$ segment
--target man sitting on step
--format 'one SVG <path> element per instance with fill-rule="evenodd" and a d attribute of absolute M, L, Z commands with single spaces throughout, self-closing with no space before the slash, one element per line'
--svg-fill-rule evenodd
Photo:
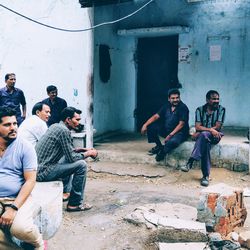
<path fill-rule="evenodd" d="M 68 199 L 67 211 L 70 212 L 84 211 L 92 208 L 92 206 L 83 202 L 84 198 L 84 192 L 86 180 L 87 168 L 87 163 L 83 160 L 89 157 L 96 158 L 98 153 L 95 148 L 87 149 L 81 148 L 76 150 L 73 145 L 73 141 L 71 135 L 71 130 L 77 129 L 81 119 L 80 114 L 83 112 L 73 107 L 65 107 L 61 114 L 61 122 L 51 125 L 47 131 L 37 143 L 36 145 L 36 149 L 38 160 L 38 170 L 37 181 L 43 182 L 50 181 L 54 181 L 59 179 L 63 179 L 64 189 L 64 193 L 70 192 Z M 69 191 L 70 176 L 73 176 L 72 183 L 72 187 Z M 62 161 L 62 156 L 65 159 Z"/>
<path fill-rule="evenodd" d="M 221 129 L 224 122 L 225 114 L 225 108 L 219 105 L 219 93 L 214 90 L 209 90 L 206 95 L 206 104 L 202 106 L 197 108 L 195 114 L 195 123 L 196 133 L 192 136 L 196 141 L 194 148 L 190 157 L 186 165 L 181 167 L 181 171 L 188 172 L 192 168 L 193 162 L 201 160 L 201 168 L 203 176 L 201 180 L 201 186 L 209 186 L 209 179 L 211 164 L 211 159 L 210 152 L 212 143 L 214 145 L 218 143 L 223 135 L 223 133 L 221 133 Z"/>
<path fill-rule="evenodd" d="M 146 121 L 142 127 L 141 132 L 144 135 L 147 131 L 148 142 L 157 144 L 149 152 L 150 156 L 156 154 L 155 161 L 160 161 L 164 159 L 166 154 L 167 154 L 172 150 L 180 145 L 184 141 L 186 140 L 189 134 L 189 127 L 188 123 L 189 117 L 189 111 L 187 106 L 181 101 L 180 96 L 180 91 L 177 89 L 170 89 L 168 92 L 168 101 L 159 111 Z M 159 137 L 160 136 L 164 137 L 164 146 L 163 146 Z"/>
<path fill-rule="evenodd" d="M 31 193 L 35 185 L 36 181 L 37 160 L 36 153 L 32 145 L 28 142 L 17 136 L 17 122 L 15 110 L 9 108 L 0 107 L 0 201 L 4 208 L 0 215 L 0 230 L 3 230 L 7 235 L 11 235 L 22 241 L 31 245 L 36 249 L 42 250 L 45 249 L 42 236 L 33 221 L 34 206 L 32 200 Z M 3 242 L 0 237 L 0 249 L 6 249 L 6 242 Z"/>

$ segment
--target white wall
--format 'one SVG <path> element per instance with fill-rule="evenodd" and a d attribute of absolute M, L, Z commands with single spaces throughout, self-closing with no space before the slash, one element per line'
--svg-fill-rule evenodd
<path fill-rule="evenodd" d="M 59 96 L 65 99 L 69 105 L 75 106 L 83 110 L 83 117 L 86 113 L 87 88 L 86 84 L 90 65 L 90 32 L 76 33 L 63 32 L 54 30 L 35 24 L 0 7 L 0 87 L 5 86 L 4 79 L 4 75 L 9 72 L 15 72 L 17 77 L 16 87 L 20 88 L 25 92 L 29 115 L 33 104 L 47 97 L 46 90 L 46 86 L 50 84 L 57 85 L 59 92 Z M 87 9 L 81 9 L 79 2 L 70 0 L 17 0 L 1 0 L 2 4 L 36 20 L 50 25 L 67 29 L 82 29 L 90 26 Z"/>

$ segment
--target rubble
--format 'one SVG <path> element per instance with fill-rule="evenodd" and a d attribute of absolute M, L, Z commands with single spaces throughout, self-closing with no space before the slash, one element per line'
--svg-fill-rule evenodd
<path fill-rule="evenodd" d="M 197 207 L 198 213 L 198 221 L 206 223 L 207 230 L 210 231 L 218 232 L 222 235 L 225 236 L 232 232 L 235 227 L 239 226 L 243 226 L 246 219 L 246 209 L 244 205 L 243 196 L 243 191 L 239 189 L 231 187 L 225 184 L 221 183 L 209 187 L 202 190 L 199 203 Z"/>

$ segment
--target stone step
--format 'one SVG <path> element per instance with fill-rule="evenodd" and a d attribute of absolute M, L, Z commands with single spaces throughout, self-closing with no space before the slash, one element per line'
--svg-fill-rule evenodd
<path fill-rule="evenodd" d="M 223 141 L 218 144 L 213 146 L 211 151 L 212 165 L 215 167 L 219 167 L 228 169 L 233 171 L 240 172 L 248 170 L 249 160 L 249 144 L 246 143 L 224 142 Z M 107 149 L 104 147 L 99 148 L 97 147 L 99 154 L 100 159 L 106 161 L 119 162 L 124 163 L 147 164 L 156 164 L 155 157 L 147 155 L 147 152 L 139 151 L 141 150 L 136 151 L 128 148 L 125 151 L 123 148 L 107 147 Z M 187 160 L 190 156 L 194 146 L 194 141 L 188 141 L 181 144 L 177 149 L 173 150 L 170 154 L 166 156 L 165 160 L 157 164 L 170 166 L 171 167 L 177 168 L 177 169 L 186 164 Z M 194 163 L 195 167 L 199 167 L 199 163 Z"/>

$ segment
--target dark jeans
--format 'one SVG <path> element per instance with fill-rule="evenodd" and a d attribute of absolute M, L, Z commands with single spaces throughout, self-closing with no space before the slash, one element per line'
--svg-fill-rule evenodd
<path fill-rule="evenodd" d="M 148 142 L 151 143 L 156 143 L 156 145 L 161 145 L 161 142 L 159 136 L 163 137 L 165 138 L 169 133 L 160 123 L 156 122 L 154 122 L 147 127 L 147 132 Z M 184 135 L 183 132 L 178 132 L 167 141 L 164 146 L 164 153 L 166 154 L 177 147 L 184 141 L 187 139 L 187 135 Z"/>
<path fill-rule="evenodd" d="M 86 174 L 87 168 L 86 163 L 84 160 L 80 160 L 72 163 L 57 163 L 47 176 L 43 178 L 43 181 L 54 181 L 59 179 L 63 179 L 64 190 L 65 190 L 65 186 L 67 186 L 71 175 L 73 176 L 72 182 L 72 186 L 69 200 L 68 205 L 73 206 L 77 206 L 81 204 L 84 198 L 84 192 L 86 181 Z"/>
<path fill-rule="evenodd" d="M 200 133 L 196 139 L 196 142 L 194 148 L 192 152 L 191 157 L 196 160 L 201 160 L 201 168 L 203 176 L 203 177 L 207 177 L 210 175 L 211 163 L 211 159 L 210 152 L 212 143 L 214 145 L 218 143 L 219 143 L 220 139 L 213 136 L 210 132 L 206 131 L 204 131 Z M 222 132 L 221 135 L 222 136 L 223 136 Z"/>

